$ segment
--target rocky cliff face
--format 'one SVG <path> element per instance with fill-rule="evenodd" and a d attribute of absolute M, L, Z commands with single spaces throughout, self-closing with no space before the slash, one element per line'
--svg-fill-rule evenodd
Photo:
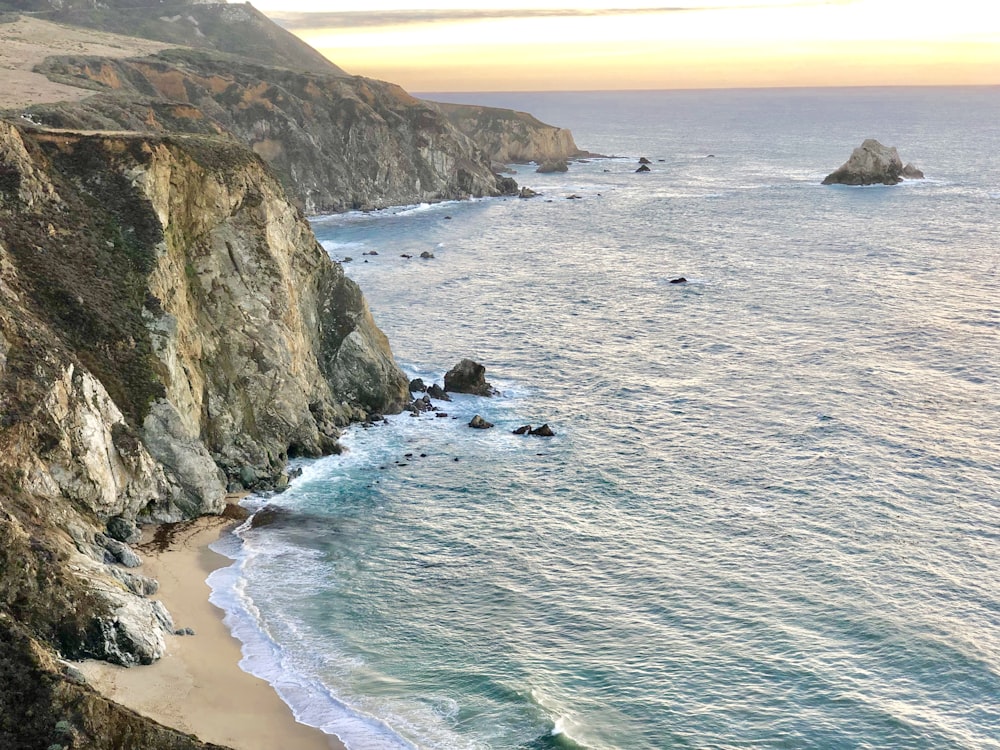
<path fill-rule="evenodd" d="M 307 223 L 260 159 L 241 146 L 198 137 L 170 138 L 30 132 L 0 120 L 0 624 L 70 656 L 93 656 L 122 664 L 147 663 L 161 656 L 171 616 L 153 599 L 156 583 L 128 571 L 140 561 L 129 545 L 136 520 L 172 520 L 221 510 L 227 488 L 271 486 L 290 455 L 318 455 L 335 450 L 339 426 L 374 413 L 397 410 L 408 397 L 407 385 L 358 290 L 316 242 Z"/>
<path fill-rule="evenodd" d="M 305 212 L 316 213 L 510 193 L 517 185 L 493 173 L 489 158 L 434 106 L 414 98 L 395 85 L 359 77 L 298 72 L 183 51 L 173 51 L 152 58 L 117 60 L 94 58 L 51 58 L 42 69 L 53 80 L 87 85 L 105 93 L 80 103 L 31 108 L 34 118 L 53 127 L 226 134 L 245 143 L 269 163 Z"/>
<path fill-rule="evenodd" d="M 539 163 L 569 159 L 586 154 L 575 145 L 571 131 L 546 124 L 529 114 L 508 109 L 445 103 L 434 104 L 457 129 L 467 136 L 490 156 L 494 163 L 502 164 L 533 161 Z"/>

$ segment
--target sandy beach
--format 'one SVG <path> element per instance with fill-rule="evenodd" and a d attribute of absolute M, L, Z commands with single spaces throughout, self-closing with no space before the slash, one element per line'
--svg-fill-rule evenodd
<path fill-rule="evenodd" d="M 266 682 L 240 670 L 241 646 L 222 622 L 223 612 L 208 601 L 210 589 L 205 580 L 212 571 L 231 562 L 207 547 L 233 526 L 234 520 L 220 517 L 206 517 L 173 526 L 169 537 L 161 532 L 158 539 L 166 545 L 141 544 L 145 564 L 137 571 L 159 580 L 160 590 L 156 596 L 167 606 L 178 628 L 193 628 L 195 636 L 167 636 L 168 653 L 155 664 L 127 669 L 92 660 L 79 665 L 90 683 L 111 699 L 171 727 L 197 735 L 200 739 L 240 750 L 345 750 L 337 739 L 296 721 L 288 707 Z M 151 543 L 155 529 L 147 537 Z"/>

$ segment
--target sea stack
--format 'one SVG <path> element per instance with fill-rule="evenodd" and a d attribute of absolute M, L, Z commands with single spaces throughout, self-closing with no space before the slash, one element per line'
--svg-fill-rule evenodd
<path fill-rule="evenodd" d="M 867 185 L 879 184 L 894 185 L 905 179 L 923 179 L 923 173 L 910 163 L 904 166 L 896 148 L 885 146 L 875 139 L 866 139 L 860 147 L 855 148 L 847 162 L 825 178 L 822 184 Z"/>

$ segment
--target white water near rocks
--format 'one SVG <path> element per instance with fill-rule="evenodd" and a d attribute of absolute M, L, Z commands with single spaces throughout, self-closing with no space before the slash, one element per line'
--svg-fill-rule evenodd
<path fill-rule="evenodd" d="M 245 667 L 272 681 L 301 717 L 361 748 L 1000 748 L 1000 251 L 1000 100 L 990 88 L 461 96 L 467 102 L 516 107 L 572 129 L 582 147 L 628 158 L 574 164 L 568 174 L 542 175 L 520 166 L 516 179 L 544 194 L 531 200 L 495 199 L 318 218 L 315 232 L 361 287 L 406 370 L 431 382 L 465 355 L 482 361 L 501 397 L 438 403 L 449 418 L 400 416 L 379 427 L 347 433 L 347 454 L 312 462 L 286 493 L 266 500 L 290 511 L 280 520 L 229 543 L 237 565 L 213 575 L 214 596 L 245 645 Z M 866 137 L 876 137 L 924 170 L 929 179 L 889 188 L 822 187 L 819 183 Z M 549 439 L 512 436 L 513 427 L 546 421 L 558 434 Z M 465 427 L 476 412 L 498 426 L 484 432 Z M 650 174 L 634 174 L 640 155 L 652 160 Z"/>

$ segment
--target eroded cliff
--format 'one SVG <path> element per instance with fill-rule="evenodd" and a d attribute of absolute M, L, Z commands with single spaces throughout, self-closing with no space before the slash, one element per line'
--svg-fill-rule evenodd
<path fill-rule="evenodd" d="M 226 489 L 266 487 L 282 481 L 283 464 L 290 455 L 318 455 L 335 450 L 339 426 L 375 413 L 397 410 L 407 398 L 407 384 L 357 288 L 320 248 L 301 212 L 289 203 L 280 184 L 256 155 L 239 145 L 208 138 L 37 132 L 0 121 L 0 625 L 11 638 L 21 638 L 50 655 L 25 662 L 54 685 L 42 698 L 63 706 L 80 699 L 97 712 L 96 696 L 59 674 L 50 657 L 55 650 L 67 657 L 91 656 L 127 665 L 155 660 L 164 652 L 164 636 L 172 627 L 169 613 L 153 597 L 157 584 L 130 571 L 140 560 L 131 548 L 137 520 L 169 520 L 222 510 Z M 149 746 L 195 747 L 194 740 L 180 736 Z M 104 707 L 126 724 L 124 708 Z"/>
<path fill-rule="evenodd" d="M 413 97 L 396 85 L 355 76 L 293 71 L 191 51 L 175 50 L 147 58 L 123 60 L 82 57 L 51 58 L 39 69 L 55 81 L 88 86 L 101 93 L 83 102 L 31 107 L 31 118 L 50 127 L 79 129 L 120 129 L 149 132 L 177 132 L 221 134 L 247 144 L 276 170 L 287 190 L 307 213 L 318 213 L 511 193 L 517 188 L 512 180 L 494 175 L 490 159 L 476 143 L 453 126 L 437 107 Z"/>
<path fill-rule="evenodd" d="M 508 109 L 471 105 L 444 103 L 435 103 L 436 107 L 445 114 L 451 123 L 487 153 L 494 163 L 503 164 L 533 161 L 539 163 L 563 160 L 581 156 L 587 153 L 578 148 L 570 130 L 549 125 L 530 114 Z"/>

